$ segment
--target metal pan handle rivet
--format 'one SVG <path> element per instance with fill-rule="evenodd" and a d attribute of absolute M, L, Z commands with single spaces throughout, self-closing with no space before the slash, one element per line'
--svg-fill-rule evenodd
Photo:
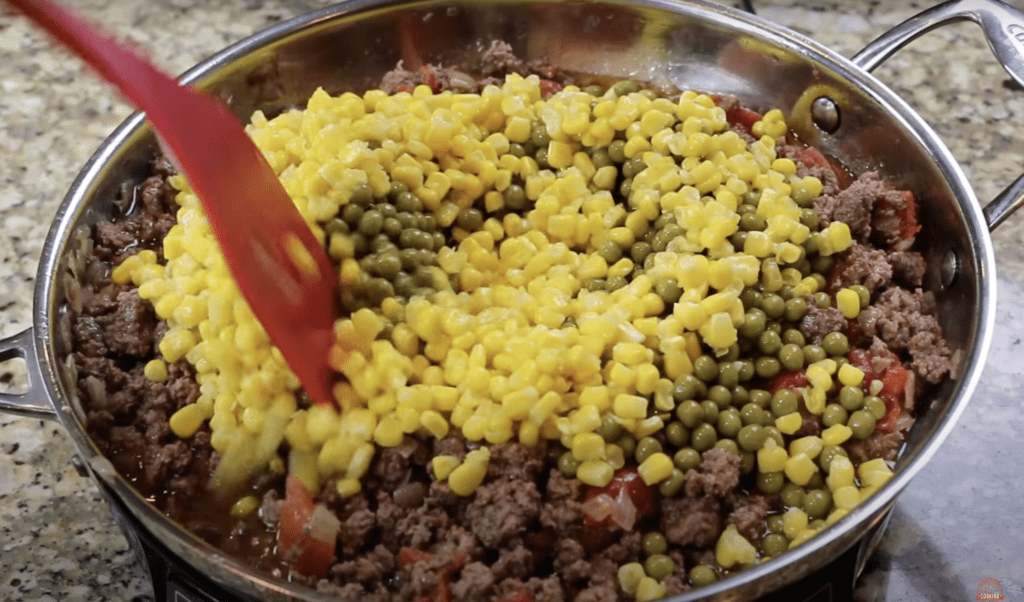
<path fill-rule="evenodd" d="M 947 289 L 952 286 L 959 271 L 960 263 L 958 256 L 953 250 L 948 250 L 944 256 L 939 268 L 940 284 L 943 289 Z"/>
<path fill-rule="evenodd" d="M 826 96 L 821 96 L 814 100 L 811 106 L 811 116 L 814 124 L 825 133 L 832 134 L 838 130 L 841 122 L 841 117 L 839 105 L 831 98 Z"/>

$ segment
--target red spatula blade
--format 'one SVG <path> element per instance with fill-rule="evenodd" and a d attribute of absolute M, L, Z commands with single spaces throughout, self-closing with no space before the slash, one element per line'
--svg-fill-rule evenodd
<path fill-rule="evenodd" d="M 100 33 L 99 29 L 47 0 L 7 0 L 92 66 L 142 110 L 174 155 L 199 198 L 235 281 L 250 307 L 312 400 L 320 404 L 334 404 L 331 388 L 331 372 L 326 359 L 334 339 L 336 275 L 322 247 L 276 177 L 271 167 L 227 108 L 204 94 L 179 84 L 144 59 Z"/>

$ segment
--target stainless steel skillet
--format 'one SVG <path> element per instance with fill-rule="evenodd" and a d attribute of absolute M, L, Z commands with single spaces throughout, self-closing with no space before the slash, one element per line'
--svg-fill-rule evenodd
<path fill-rule="evenodd" d="M 543 57 L 572 70 L 734 94 L 755 108 L 782 107 L 807 140 L 859 171 L 873 168 L 918 194 L 925 228 L 920 239 L 932 268 L 927 283 L 939 301 L 940 318 L 959 359 L 956 376 L 933 392 L 898 464 L 898 476 L 875 497 L 832 529 L 796 551 L 676 600 L 752 599 L 807 576 L 847 550 L 866 551 L 901 489 L 934 453 L 969 400 L 985 360 L 994 319 L 995 265 L 988 232 L 1024 201 L 1024 180 L 1018 180 L 982 213 L 964 175 L 933 131 L 910 107 L 867 72 L 909 39 L 949 20 L 970 19 L 982 24 L 1002 64 L 1024 84 L 1024 16 L 997 2 L 961 1 L 939 6 L 894 29 L 849 61 L 805 38 L 757 18 L 712 4 L 651 1 L 627 2 L 348 2 L 286 22 L 234 45 L 184 75 L 219 94 L 244 118 L 257 108 L 270 112 L 302 102 L 318 84 L 333 90 L 366 88 L 403 56 L 400 30 L 413 30 L 416 52 L 431 61 L 470 62 L 478 41 L 506 38 L 526 57 Z M 103 459 L 87 436 L 67 361 L 69 316 L 75 309 L 76 265 L 80 260 L 83 226 L 109 217 L 112 192 L 126 180 L 140 180 L 156 145 L 139 117 L 133 117 L 116 132 L 88 163 L 61 206 L 46 243 L 37 280 L 33 328 L 0 342 L 0 359 L 23 357 L 29 367 L 31 388 L 24 396 L 0 398 L 0 409 L 62 421 L 101 488 L 178 555 L 215 580 L 262 599 L 321 600 L 315 593 L 252 572 L 185 532 L 146 503 Z"/>

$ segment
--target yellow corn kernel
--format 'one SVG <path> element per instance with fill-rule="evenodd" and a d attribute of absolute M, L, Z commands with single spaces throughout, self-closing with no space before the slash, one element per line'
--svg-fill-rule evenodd
<path fill-rule="evenodd" d="M 642 419 L 646 417 L 647 413 L 648 400 L 646 398 L 634 395 L 624 394 L 618 394 L 613 401 L 613 411 L 619 418 L 628 419 Z"/>
<path fill-rule="evenodd" d="M 826 478 L 826 482 L 830 489 L 834 491 L 842 487 L 855 484 L 854 476 L 855 472 L 852 462 L 849 458 L 840 454 L 835 454 L 832 459 L 829 466 L 829 473 Z"/>
<path fill-rule="evenodd" d="M 836 303 L 838 308 L 846 319 L 855 319 L 859 314 L 861 309 L 860 302 L 860 298 L 856 291 L 846 288 L 844 288 L 836 293 Z"/>
<path fill-rule="evenodd" d="M 574 458 L 580 461 L 597 460 L 601 460 L 605 459 L 605 441 L 601 436 L 595 433 L 590 432 L 577 434 L 573 437 L 571 449 Z"/>
<path fill-rule="evenodd" d="M 617 574 L 618 582 L 621 588 L 629 594 L 634 595 L 642 578 L 646 576 L 644 567 L 638 562 L 632 562 L 624 565 L 619 568 Z"/>
<path fill-rule="evenodd" d="M 769 437 L 765 441 L 761 449 L 757 451 L 757 457 L 758 469 L 760 473 L 780 472 L 785 469 L 786 462 L 789 456 L 785 448 L 777 444 L 775 440 Z"/>
<path fill-rule="evenodd" d="M 754 564 L 757 556 L 756 548 L 739 533 L 735 525 L 729 524 L 720 536 L 715 548 L 715 558 L 722 567 L 728 569 L 738 565 L 747 566 Z"/>
<path fill-rule="evenodd" d="M 434 473 L 434 477 L 439 481 L 443 481 L 447 479 L 454 469 L 462 463 L 458 457 L 447 455 L 438 455 L 431 458 L 431 466 Z"/>
<path fill-rule="evenodd" d="M 798 485 L 806 485 L 814 474 L 819 470 L 813 460 L 803 453 L 799 453 L 790 457 L 786 462 L 784 471 L 789 480 Z"/>
<path fill-rule="evenodd" d="M 796 433 L 801 427 L 803 422 L 803 418 L 799 412 L 795 412 L 776 418 L 775 425 L 782 434 L 789 435 Z"/>
<path fill-rule="evenodd" d="M 661 599 L 666 596 L 667 590 L 666 586 L 649 576 L 644 576 L 639 580 L 635 594 L 635 598 L 636 602 L 651 602 Z"/>
<path fill-rule="evenodd" d="M 202 408 L 197 404 L 188 404 L 177 411 L 169 418 L 169 425 L 173 433 L 180 438 L 185 439 L 190 437 L 195 434 L 202 425 L 206 417 Z"/>
<path fill-rule="evenodd" d="M 820 529 L 809 528 L 804 530 L 791 540 L 787 549 L 793 549 L 804 543 L 819 533 Z"/>
<path fill-rule="evenodd" d="M 452 491 L 458 495 L 465 496 L 472 494 L 481 483 L 486 475 L 490 457 L 489 449 L 485 447 L 468 452 L 463 462 L 448 475 L 448 484 Z"/>
<path fill-rule="evenodd" d="M 808 516 L 803 510 L 794 507 L 788 509 L 783 515 L 783 531 L 786 536 L 791 539 L 796 537 L 800 533 L 806 529 L 808 524 Z"/>
<path fill-rule="evenodd" d="M 376 426 L 374 430 L 374 441 L 382 447 L 389 448 L 396 447 L 401 444 L 404 439 L 404 433 L 402 429 L 400 420 L 393 414 L 389 414 L 381 419 Z"/>
<path fill-rule="evenodd" d="M 667 479 L 672 473 L 674 467 L 672 459 L 664 453 L 658 452 L 651 455 L 638 466 L 638 473 L 647 485 L 653 485 Z"/>
<path fill-rule="evenodd" d="M 337 481 L 335 488 L 339 495 L 341 495 L 344 499 L 350 497 L 360 492 L 362 488 L 362 484 L 358 479 L 352 478 L 342 478 Z"/>
<path fill-rule="evenodd" d="M 838 371 L 838 377 L 841 384 L 848 386 L 859 387 L 864 380 L 865 374 L 862 370 L 848 363 L 840 367 Z"/>
<path fill-rule="evenodd" d="M 844 517 L 850 513 L 850 509 L 842 508 L 837 508 L 829 514 L 825 521 L 827 526 L 832 526 Z"/>
<path fill-rule="evenodd" d="M 585 484 L 600 487 L 607 485 L 612 479 L 614 471 L 611 465 L 605 461 L 599 460 L 590 460 L 581 463 L 577 471 L 577 479 Z"/>
<path fill-rule="evenodd" d="M 167 380 L 168 376 L 168 371 L 167 364 L 161 359 L 157 358 L 150 361 L 144 366 L 144 376 L 149 380 L 155 382 L 163 382 Z"/>
<path fill-rule="evenodd" d="M 646 346 L 638 343 L 618 343 L 613 346 L 612 352 L 612 356 L 614 360 L 630 366 L 640 364 L 650 360 L 652 353 Z"/>
<path fill-rule="evenodd" d="M 852 431 L 848 426 L 841 424 L 836 424 L 824 430 L 821 435 L 822 442 L 826 445 L 840 445 L 850 439 L 852 435 Z"/>
<path fill-rule="evenodd" d="M 852 243 L 852 236 L 849 227 L 846 223 L 837 221 L 829 224 L 827 228 L 820 233 L 818 246 L 820 254 L 826 256 L 838 253 L 844 251 L 849 248 Z"/>
<path fill-rule="evenodd" d="M 421 425 L 437 439 L 442 439 L 448 434 L 449 428 L 448 421 L 439 413 L 433 410 L 427 410 L 421 415 L 420 419 Z"/>
<path fill-rule="evenodd" d="M 893 473 L 890 467 L 880 458 L 876 458 L 862 463 L 857 470 L 858 477 L 865 486 L 875 486 L 879 487 L 885 484 L 892 478 Z"/>
<path fill-rule="evenodd" d="M 234 503 L 230 511 L 231 516 L 235 518 L 243 518 L 251 514 L 260 506 L 260 502 L 255 496 L 249 495 L 241 498 Z"/>
<path fill-rule="evenodd" d="M 812 435 L 800 438 L 791 442 L 788 450 L 790 455 L 794 456 L 801 453 L 812 459 L 816 457 L 821 451 L 823 447 L 823 443 L 820 437 Z"/>
<path fill-rule="evenodd" d="M 850 510 L 857 506 L 860 502 L 860 493 L 856 486 L 852 485 L 846 485 L 833 490 L 832 492 L 833 502 L 836 508 Z"/>
<path fill-rule="evenodd" d="M 819 388 L 809 387 L 804 389 L 803 398 L 808 411 L 813 414 L 818 415 L 823 413 L 826 403 L 826 390 Z"/>
<path fill-rule="evenodd" d="M 615 471 L 621 468 L 625 465 L 625 457 L 623 449 L 617 445 L 610 443 L 606 443 L 604 453 L 605 459 L 612 467 Z"/>

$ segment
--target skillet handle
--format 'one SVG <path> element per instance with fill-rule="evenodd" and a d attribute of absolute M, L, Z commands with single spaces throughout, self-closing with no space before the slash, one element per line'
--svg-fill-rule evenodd
<path fill-rule="evenodd" d="M 21 394 L 0 393 L 0 412 L 9 413 L 29 418 L 52 420 L 56 420 L 57 416 L 53 406 L 42 391 L 41 378 L 39 374 L 39 366 L 34 344 L 34 331 L 31 327 L 8 338 L 0 339 L 0 362 L 18 358 L 25 360 L 29 378 L 29 387 L 28 392 Z"/>
<path fill-rule="evenodd" d="M 871 71 L 895 52 L 917 37 L 945 24 L 958 21 L 970 20 L 980 25 L 996 58 L 1013 79 L 1024 87 L 1024 12 L 997 0 L 952 0 L 926 10 L 898 25 L 869 44 L 850 60 L 867 71 Z M 988 203 L 983 211 L 989 231 L 993 230 L 1024 204 L 1024 174 Z"/>

